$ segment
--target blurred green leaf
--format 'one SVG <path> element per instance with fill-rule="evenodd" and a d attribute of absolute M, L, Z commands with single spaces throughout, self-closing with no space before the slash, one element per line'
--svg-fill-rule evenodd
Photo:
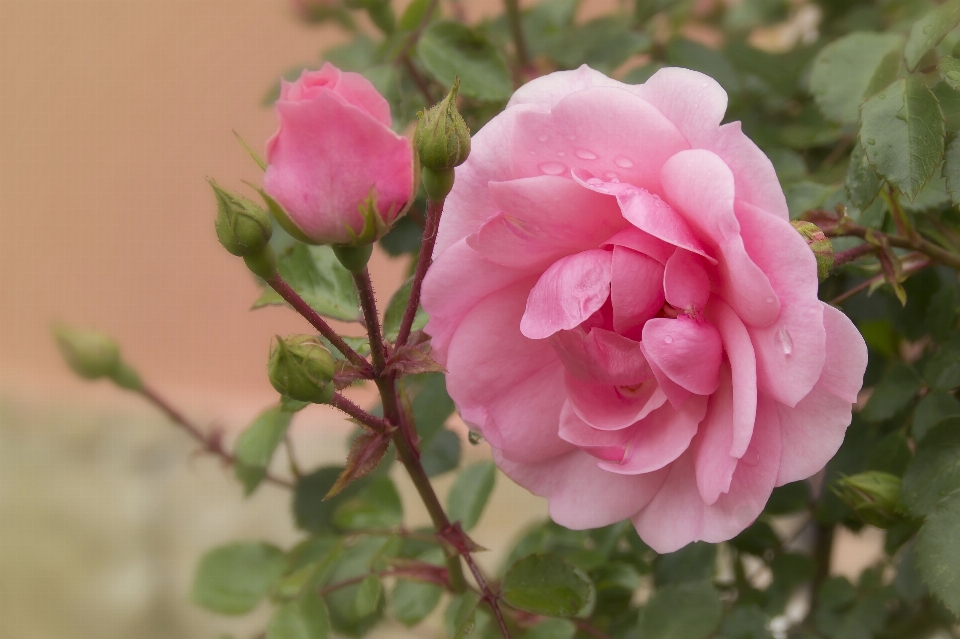
<path fill-rule="evenodd" d="M 335 632 L 352 636 L 358 636 L 364 634 L 378 622 L 382 616 L 383 598 L 378 591 L 374 609 L 367 614 L 362 615 L 358 614 L 372 598 L 374 586 L 361 582 L 334 590 L 325 596 L 332 626 Z M 364 576 L 386 568 L 385 558 L 393 555 L 399 547 L 399 541 L 396 537 L 390 538 L 368 536 L 357 541 L 346 549 L 327 580 L 328 583 L 338 583 Z M 366 592 L 360 595 L 361 587 L 367 588 Z"/>
<path fill-rule="evenodd" d="M 324 466 L 301 478 L 296 485 L 293 497 L 293 510 L 295 522 L 298 527 L 312 533 L 334 532 L 334 512 L 339 505 L 359 492 L 370 479 L 365 478 L 349 484 L 336 496 L 330 499 L 323 499 L 336 482 L 343 469 L 336 466 Z"/>
<path fill-rule="evenodd" d="M 960 135 L 951 141 L 947 147 L 945 154 L 942 174 L 946 181 L 947 189 L 955 205 L 960 204 Z"/>
<path fill-rule="evenodd" d="M 916 547 L 917 563 L 921 575 L 930 589 L 954 614 L 960 617 L 960 544 L 956 533 L 960 528 L 960 493 L 955 493 L 940 504 L 928 516 L 918 535 Z"/>
<path fill-rule="evenodd" d="M 349 43 L 325 50 L 324 59 L 330 62 L 343 71 L 361 72 L 378 63 L 379 61 L 377 44 L 367 35 L 359 32 Z"/>
<path fill-rule="evenodd" d="M 904 47 L 904 57 L 908 69 L 913 71 L 927 53 L 933 49 L 960 20 L 960 0 L 950 0 L 926 14 L 912 26 L 909 36 Z"/>
<path fill-rule="evenodd" d="M 944 56 L 937 62 L 937 68 L 942 79 L 951 87 L 955 90 L 960 91 L 960 60 L 951 56 Z"/>
<path fill-rule="evenodd" d="M 278 258 L 278 271 L 287 282 L 317 313 L 335 319 L 346 321 L 356 321 L 360 319 L 359 302 L 351 275 L 339 262 L 329 246 L 308 246 L 298 242 L 282 252 Z M 270 305 L 282 305 L 286 303 L 273 289 L 266 288 L 254 304 L 254 309 Z"/>
<path fill-rule="evenodd" d="M 404 282 L 392 297 L 384 313 L 383 326 L 383 331 L 385 338 L 391 342 L 395 341 L 412 291 L 413 279 L 412 276 Z M 429 318 L 419 305 L 414 320 L 411 330 L 418 330 L 424 328 Z"/>
<path fill-rule="evenodd" d="M 724 617 L 717 636 L 718 639 L 774 639 L 768 629 L 769 619 L 757 605 L 748 605 L 746 606 L 737 606 Z"/>
<path fill-rule="evenodd" d="M 245 494 L 250 495 L 264 478 L 275 450 L 283 440 L 292 418 L 292 413 L 284 411 L 279 407 L 273 407 L 261 413 L 249 427 L 239 436 L 234 449 L 234 472 L 243 485 Z"/>
<path fill-rule="evenodd" d="M 960 387 L 960 338 L 955 338 L 940 346 L 939 350 L 927 361 L 923 371 L 925 380 L 932 389 L 950 390 Z"/>
<path fill-rule="evenodd" d="M 756 521 L 729 542 L 740 551 L 762 557 L 769 549 L 770 551 L 780 546 L 780 540 L 770 525 L 764 521 Z"/>
<path fill-rule="evenodd" d="M 452 597 L 444 613 L 444 620 L 448 635 L 454 639 L 461 639 L 466 636 L 471 635 L 478 629 L 477 635 L 481 635 L 488 619 L 485 611 L 478 609 L 481 600 L 477 594 L 471 590 L 461 595 Z"/>
<path fill-rule="evenodd" d="M 387 529 L 402 523 L 403 515 L 402 503 L 398 492 L 392 480 L 385 476 L 372 477 L 356 494 L 339 505 L 334 513 L 334 522 L 338 527 L 348 530 L 373 529 Z"/>
<path fill-rule="evenodd" d="M 922 381 L 915 371 L 908 365 L 901 363 L 897 363 L 886 372 L 880 382 L 876 387 L 861 414 L 864 419 L 875 422 L 883 421 L 892 417 L 910 403 L 922 387 Z"/>
<path fill-rule="evenodd" d="M 702 542 L 694 542 L 674 552 L 658 556 L 654 564 L 654 573 L 657 586 L 663 586 L 685 582 L 706 580 L 712 578 L 715 573 L 717 545 Z"/>
<path fill-rule="evenodd" d="M 434 477 L 455 469 L 459 465 L 461 453 L 461 440 L 457 434 L 447 429 L 441 429 L 424 442 L 421 448 L 421 463 L 428 477 Z"/>
<path fill-rule="evenodd" d="M 610 73 L 626 61 L 630 56 L 647 50 L 650 45 L 650 38 L 645 34 L 631 30 L 627 22 L 616 16 L 609 16 L 595 19 L 581 25 L 573 25 L 557 33 L 553 39 L 544 48 L 544 53 L 555 60 L 561 67 L 571 69 L 586 64 L 604 73 Z"/>
<path fill-rule="evenodd" d="M 862 210 L 868 207 L 874 200 L 880 191 L 881 185 L 880 179 L 869 163 L 859 143 L 856 143 L 852 151 L 845 181 L 845 186 L 851 203 Z"/>
<path fill-rule="evenodd" d="M 589 614 L 595 604 L 596 592 L 593 582 L 584 572 L 570 565 L 555 555 L 531 555 L 518 561 L 509 568 L 501 585 L 501 593 L 505 602 L 511 606 L 531 613 L 552 616 L 583 616 Z"/>
<path fill-rule="evenodd" d="M 218 613 L 230 615 L 244 614 L 254 608 L 283 574 L 285 567 L 285 558 L 283 552 L 275 546 L 260 542 L 237 542 L 228 545 L 215 548 L 207 552 L 200 561 L 195 574 L 190 596 L 195 604 Z"/>
<path fill-rule="evenodd" d="M 764 512 L 771 515 L 780 515 L 793 513 L 806 509 L 810 502 L 810 486 L 804 479 L 775 488 L 765 507 Z"/>
<path fill-rule="evenodd" d="M 359 618 L 367 616 L 376 612 L 382 596 L 382 585 L 378 576 L 374 575 L 370 575 L 361 581 L 355 594 L 354 603 L 354 615 Z"/>
<path fill-rule="evenodd" d="M 922 517 L 930 513 L 940 501 L 960 490 L 960 417 L 952 417 L 942 421 L 930 431 L 917 446 L 916 453 L 903 478 L 901 494 L 901 503 L 910 514 L 916 517 Z"/>
<path fill-rule="evenodd" d="M 915 198 L 940 164 L 943 156 L 945 130 L 942 110 L 936 98 L 919 77 L 898 80 L 865 101 L 861 109 L 862 123 L 860 131 L 860 142 L 870 163 L 877 172 L 911 200 Z"/>
<path fill-rule="evenodd" d="M 576 625 L 568 620 L 562 619 L 546 619 L 538 623 L 527 631 L 523 639 L 572 639 L 576 633 L 577 629 Z"/>
<path fill-rule="evenodd" d="M 496 467 L 493 462 L 483 461 L 467 467 L 459 473 L 447 497 L 447 512 L 451 521 L 459 521 L 464 531 L 472 529 L 479 520 L 494 487 L 496 476 Z"/>
<path fill-rule="evenodd" d="M 924 438 L 931 429 L 945 419 L 951 417 L 960 416 L 960 401 L 950 392 L 939 390 L 934 390 L 927 394 L 920 400 L 914 413 L 911 431 L 914 438 L 918 442 Z"/>
<path fill-rule="evenodd" d="M 675 38 L 668 43 L 666 51 L 666 60 L 672 65 L 683 67 L 704 73 L 718 82 L 728 94 L 736 94 L 740 92 L 740 80 L 734 67 L 722 52 L 684 38 Z"/>
<path fill-rule="evenodd" d="M 439 585 L 404 579 L 398 579 L 390 597 L 390 608 L 392 616 L 408 627 L 419 623 L 436 608 L 444 591 Z M 442 565 L 444 561 L 443 552 L 438 548 L 433 548 L 420 555 L 419 560 L 438 565 Z"/>
<path fill-rule="evenodd" d="M 667 586 L 655 592 L 641 612 L 639 623 L 640 636 L 661 639 L 706 639 L 717 627 L 722 617 L 722 608 L 717 591 L 707 582 L 691 582 Z"/>
<path fill-rule="evenodd" d="M 404 380 L 409 386 L 410 391 L 413 395 L 412 406 L 418 432 L 422 439 L 426 442 L 435 434 L 439 432 L 449 417 L 453 414 L 455 407 L 446 390 L 445 377 L 442 373 L 428 373 L 410 377 Z"/>
<path fill-rule="evenodd" d="M 326 639 L 329 634 L 329 621 L 327 612 L 323 602 L 317 592 L 307 592 L 300 598 L 283 605 L 274 612 L 269 621 L 266 632 L 266 639 Z"/>
<path fill-rule="evenodd" d="M 479 33 L 457 22 L 437 21 L 424 30 L 417 44 L 417 52 L 425 68 L 444 86 L 452 86 L 456 77 L 460 78 L 460 94 L 479 100 L 496 101 L 508 100 L 513 91 L 509 70 L 497 49 Z"/>

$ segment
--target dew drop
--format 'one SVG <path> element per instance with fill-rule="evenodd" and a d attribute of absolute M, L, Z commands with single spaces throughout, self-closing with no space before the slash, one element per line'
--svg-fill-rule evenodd
<path fill-rule="evenodd" d="M 538 141 L 542 143 L 542 142 L 546 142 L 549 138 L 549 136 L 545 134 L 538 136 Z"/>
<path fill-rule="evenodd" d="M 740 460 L 748 466 L 756 466 L 760 461 L 760 457 L 758 452 L 754 450 L 748 450 Z"/>
<path fill-rule="evenodd" d="M 565 172 L 567 168 L 564 164 L 556 162 L 547 162 L 539 165 L 539 169 L 544 173 L 550 175 L 559 175 Z"/>
<path fill-rule="evenodd" d="M 610 182 L 616 184 L 620 183 L 620 179 L 615 177 L 610 179 Z"/>
<path fill-rule="evenodd" d="M 567 139 L 571 141 L 576 140 L 577 136 L 575 135 L 570 135 L 566 137 L 568 138 Z"/>
<path fill-rule="evenodd" d="M 530 150 L 529 153 L 531 156 L 535 156 L 536 155 L 536 151 Z"/>
<path fill-rule="evenodd" d="M 484 440 L 483 436 L 479 431 L 470 430 L 468 434 L 468 440 L 470 444 L 475 446 L 481 444 Z"/>
<path fill-rule="evenodd" d="M 586 149 L 579 149 L 574 153 L 578 158 L 586 160 L 595 160 L 598 156 L 594 153 Z"/>
<path fill-rule="evenodd" d="M 615 159 L 615 164 L 622 168 L 630 168 L 635 164 L 628 158 L 624 157 L 620 157 Z"/>
<path fill-rule="evenodd" d="M 705 82 L 701 84 L 701 88 L 706 88 L 708 85 L 709 84 Z"/>
<path fill-rule="evenodd" d="M 869 145 L 875 145 L 876 142 L 875 139 L 871 138 L 870 137 L 867 141 Z"/>
<path fill-rule="evenodd" d="M 673 342 L 673 338 L 670 336 L 665 336 L 664 339 L 664 343 L 669 344 L 670 344 Z"/>
<path fill-rule="evenodd" d="M 586 181 L 588 185 L 594 186 L 598 186 L 602 184 L 602 181 L 598 178 L 593 177 L 595 178 L 590 178 Z"/>
<path fill-rule="evenodd" d="M 877 97 L 881 100 L 885 99 L 886 95 L 883 93 L 882 93 Z"/>
<path fill-rule="evenodd" d="M 558 157 L 565 157 L 566 153 L 563 151 L 558 151 L 557 154 Z"/>
<path fill-rule="evenodd" d="M 775 298 L 771 296 L 769 296 L 765 298 L 765 302 L 768 304 L 772 304 L 775 300 Z"/>
<path fill-rule="evenodd" d="M 781 352 L 785 355 L 791 355 L 793 347 L 792 339 L 787 329 L 782 327 L 777 331 L 776 336 Z"/>
<path fill-rule="evenodd" d="M 606 179 L 611 181 L 618 178 L 618 174 L 614 172 L 609 172 L 605 173 L 605 175 Z"/>

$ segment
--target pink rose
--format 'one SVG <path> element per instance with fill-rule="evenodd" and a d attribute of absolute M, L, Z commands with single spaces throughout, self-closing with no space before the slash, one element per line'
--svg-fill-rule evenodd
<path fill-rule="evenodd" d="M 805 241 L 789 224 L 786 203 L 770 160 L 742 133 L 739 121 L 721 126 L 727 94 L 709 76 L 679 68 L 663 68 L 641 86 L 623 84 L 585 67 L 540 78 L 518 89 L 505 110 L 475 135 L 470 159 L 456 170 L 456 182 L 445 204 L 435 254 L 422 294 L 435 355 L 448 370 L 447 387 L 465 420 L 484 434 L 501 469 L 518 483 L 547 498 L 553 520 L 572 529 L 599 527 L 630 518 L 644 541 L 659 552 L 670 552 L 696 540 L 716 542 L 732 538 L 755 520 L 775 487 L 819 472 L 841 445 L 868 359 L 863 339 L 843 313 L 817 300 L 817 264 Z"/>
<path fill-rule="evenodd" d="M 327 62 L 319 71 L 304 71 L 295 83 L 282 83 L 281 96 L 274 107 L 281 126 L 267 143 L 267 168 L 264 178 L 264 190 L 284 208 L 289 221 L 305 239 L 317 243 L 350 243 L 364 231 L 365 224 L 374 212 L 383 223 L 368 231 L 370 242 L 387 229 L 411 198 L 413 189 L 413 158 L 410 141 L 392 131 L 389 105 L 368 80 L 356 73 L 343 72 Z"/>

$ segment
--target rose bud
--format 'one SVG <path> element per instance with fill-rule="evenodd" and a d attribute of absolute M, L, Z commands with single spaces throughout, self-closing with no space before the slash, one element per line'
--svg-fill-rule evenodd
<path fill-rule="evenodd" d="M 408 140 L 392 131 L 389 105 L 368 80 L 356 73 L 343 72 L 327 62 L 319 71 L 304 71 L 295 83 L 284 82 L 274 109 L 281 125 L 267 143 L 267 166 L 263 184 L 270 210 L 289 233 L 302 241 L 315 244 L 340 244 L 357 246 L 371 243 L 383 235 L 405 210 L 413 195 L 414 175 L 412 148 Z"/>
<path fill-rule="evenodd" d="M 902 479 L 894 475 L 878 471 L 868 471 L 839 479 L 832 488 L 839 498 L 851 508 L 865 523 L 882 528 L 888 528 L 900 519 L 899 497 Z"/>
<path fill-rule="evenodd" d="M 271 384 L 280 394 L 295 400 L 314 403 L 327 403 L 332 399 L 335 389 L 333 384 L 334 368 L 333 360 L 329 352 L 316 337 L 307 335 L 297 335 L 285 339 L 278 336 L 275 346 L 271 351 L 268 363 L 268 371 Z"/>
<path fill-rule="evenodd" d="M 728 96 L 713 78 L 688 69 L 662 68 L 641 85 L 627 85 L 584 66 L 534 79 L 516 91 L 505 109 L 472 136 L 470 157 L 456 169 L 456 181 L 445 200 L 431 266 L 423 283 L 422 305 L 430 319 L 424 330 L 431 338 L 431 356 L 447 370 L 447 389 L 468 427 L 482 435 L 501 470 L 519 484 L 548 500 L 551 519 L 571 529 L 600 528 L 629 518 L 643 540 L 658 553 L 668 553 L 697 540 L 715 543 L 733 538 L 757 519 L 774 488 L 818 473 L 840 447 L 863 381 L 868 349 L 853 323 L 839 310 L 818 300 L 818 263 L 804 238 L 790 225 L 787 203 L 771 162 L 734 121 L 724 124 Z"/>
<path fill-rule="evenodd" d="M 834 249 L 831 241 L 817 225 L 806 221 L 791 221 L 792 226 L 799 232 L 813 252 L 817 262 L 818 281 L 823 282 L 829 275 L 834 263 Z"/>
<path fill-rule="evenodd" d="M 459 79 L 457 79 L 448 94 L 443 100 L 426 111 L 418 113 L 418 121 L 414 136 L 423 175 L 424 184 L 429 198 L 435 200 L 442 200 L 452 187 L 454 175 L 452 169 L 466 161 L 470 151 L 470 131 L 456 107 L 456 100 L 459 88 Z"/>
<path fill-rule="evenodd" d="M 131 390 L 138 390 L 142 387 L 139 376 L 135 371 L 121 360 L 119 348 L 115 341 L 107 335 L 96 331 L 82 330 L 63 325 L 58 325 L 53 328 L 53 332 L 63 357 L 72 370 L 81 377 L 92 380 L 107 377 L 123 388 Z"/>
<path fill-rule="evenodd" d="M 213 189 L 217 200 L 218 210 L 215 222 L 215 226 L 218 239 L 227 251 L 234 255 L 243 257 L 256 254 L 262 251 L 272 236 L 272 226 L 268 215 L 261 207 L 251 200 L 236 193 L 231 193 L 221 188 L 212 179 L 208 181 Z"/>

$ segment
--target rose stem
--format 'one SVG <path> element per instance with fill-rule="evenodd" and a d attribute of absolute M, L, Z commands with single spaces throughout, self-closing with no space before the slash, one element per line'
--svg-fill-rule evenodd
<path fill-rule="evenodd" d="M 161 397 L 151 388 L 145 385 L 138 391 L 142 396 L 163 412 L 175 423 L 185 430 L 189 435 L 202 444 L 204 451 L 215 455 L 229 465 L 235 464 L 235 457 L 222 447 L 219 436 L 215 433 L 206 435 L 199 427 L 192 423 L 178 410 Z M 277 485 L 293 489 L 293 484 L 289 481 L 267 473 L 264 477 L 265 480 Z"/>
<path fill-rule="evenodd" d="M 428 269 L 432 262 L 432 256 L 436 241 L 439 222 L 443 207 L 444 201 L 435 201 L 431 200 L 428 204 L 424 234 L 412 285 L 410 297 L 403 316 L 395 344 L 397 349 L 405 345 L 408 339 L 419 307 L 422 283 Z"/>
<path fill-rule="evenodd" d="M 875 251 L 877 247 L 865 241 L 864 243 L 846 250 L 835 254 L 833 268 L 838 267 L 846 263 L 851 262 Z"/>
<path fill-rule="evenodd" d="M 947 266 L 960 270 L 960 255 L 947 250 L 920 236 L 914 232 L 914 237 L 910 238 L 897 235 L 891 235 L 857 225 L 846 221 L 837 231 L 827 234 L 831 237 L 853 236 L 865 239 L 869 231 L 876 237 L 885 237 L 890 246 L 897 248 L 907 248 L 916 250 Z"/>
<path fill-rule="evenodd" d="M 529 61 L 523 32 L 518 0 L 504 0 L 513 38 L 518 62 L 521 67 L 525 67 Z"/>
<path fill-rule="evenodd" d="M 372 376 L 369 363 L 346 343 L 296 292 L 283 278 L 279 273 L 275 274 L 265 282 L 275 291 L 303 317 L 345 357 L 353 364 L 361 369 L 368 378 Z"/>

